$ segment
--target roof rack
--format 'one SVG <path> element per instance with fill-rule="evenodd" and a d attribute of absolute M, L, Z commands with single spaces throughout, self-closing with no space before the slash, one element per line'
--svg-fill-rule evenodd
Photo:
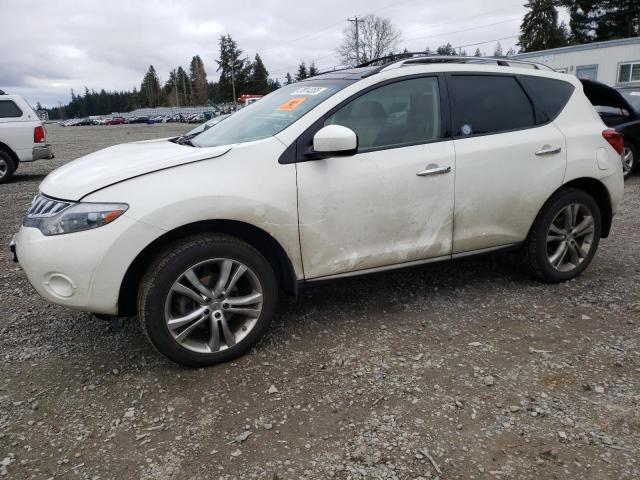
<path fill-rule="evenodd" d="M 358 68 L 363 67 L 368 67 L 379 63 L 379 69 L 375 72 L 391 67 L 399 67 L 411 64 L 426 63 L 454 63 L 477 64 L 495 64 L 499 66 L 529 65 L 537 70 L 544 69 L 553 71 L 555 70 L 547 65 L 535 62 L 514 59 L 507 57 L 487 57 L 467 56 L 445 55 L 433 55 L 423 52 L 402 52 L 404 53 L 394 54 L 372 60 L 358 65 Z"/>

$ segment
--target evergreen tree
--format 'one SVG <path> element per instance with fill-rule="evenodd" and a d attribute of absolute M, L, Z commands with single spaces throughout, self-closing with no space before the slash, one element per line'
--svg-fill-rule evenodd
<path fill-rule="evenodd" d="M 189 78 L 193 87 L 191 95 L 191 104 L 194 105 L 202 106 L 207 104 L 208 94 L 207 78 L 203 63 L 199 55 L 197 55 L 192 58 L 190 65 L 190 71 Z"/>
<path fill-rule="evenodd" d="M 38 111 L 43 109 L 41 103 L 38 101 L 35 108 L 36 110 L 37 111 Z"/>
<path fill-rule="evenodd" d="M 449 43 L 445 44 L 447 45 L 442 45 L 437 48 L 436 50 L 436 54 L 439 55 L 457 55 L 455 48 Z"/>
<path fill-rule="evenodd" d="M 288 85 L 292 84 L 294 81 L 290 73 L 288 71 L 284 79 L 286 79 L 285 84 Z"/>
<path fill-rule="evenodd" d="M 521 32 L 518 44 L 524 52 L 536 51 L 566 46 L 568 42 L 564 27 L 558 24 L 558 13 L 555 6 L 555 0 L 529 0 L 525 7 L 531 9 L 524 16 L 521 26 Z"/>
<path fill-rule="evenodd" d="M 315 66 L 315 62 L 312 62 L 309 67 L 308 72 L 308 77 L 312 77 L 318 75 L 319 72 L 318 71 L 317 67 Z"/>
<path fill-rule="evenodd" d="M 181 106 L 190 106 L 193 95 L 193 86 L 191 80 L 185 70 L 180 66 L 179 66 L 176 72 L 177 96 L 179 100 L 178 104 Z"/>
<path fill-rule="evenodd" d="M 571 43 L 576 44 L 588 43 L 594 41 L 603 41 L 612 39 L 632 37 L 640 35 L 640 9 L 637 0 L 560 0 L 559 4 L 567 8 L 570 14 L 569 30 Z"/>
<path fill-rule="evenodd" d="M 503 50 L 500 42 L 498 42 L 494 50 L 493 56 L 496 57 L 504 57 Z"/>
<path fill-rule="evenodd" d="M 296 80 L 299 81 L 308 78 L 308 75 L 307 68 L 304 61 L 302 62 L 301 62 L 298 68 L 298 71 L 296 75 Z"/>
<path fill-rule="evenodd" d="M 266 94 L 270 91 L 268 72 L 258 53 L 257 53 L 251 66 L 251 73 L 249 81 L 249 89 L 250 93 L 262 95 Z"/>
<path fill-rule="evenodd" d="M 478 49 L 480 48 L 476 48 L 476 50 L 474 54 L 475 57 L 479 57 L 483 56 L 480 50 Z"/>
<path fill-rule="evenodd" d="M 246 92 L 251 66 L 247 60 L 239 58 L 243 52 L 229 34 L 225 36 L 221 36 L 219 41 L 220 49 L 219 59 L 216 61 L 218 65 L 217 71 L 221 71 L 218 86 L 219 98 L 221 102 L 227 102 L 231 101 L 235 102 L 240 95 Z M 234 96 L 234 86 L 235 88 L 235 99 Z"/>
<path fill-rule="evenodd" d="M 154 108 L 160 105 L 161 98 L 160 85 L 159 79 L 153 66 L 151 64 L 142 81 L 139 97 L 141 106 Z"/>

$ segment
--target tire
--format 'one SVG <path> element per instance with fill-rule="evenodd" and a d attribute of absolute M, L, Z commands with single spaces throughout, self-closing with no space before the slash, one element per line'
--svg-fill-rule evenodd
<path fill-rule="evenodd" d="M 15 162 L 9 153 L 4 150 L 0 150 L 0 184 L 9 182 L 11 179 L 17 167 Z"/>
<path fill-rule="evenodd" d="M 161 253 L 149 267 L 142 279 L 138 296 L 138 314 L 143 329 L 152 345 L 161 353 L 174 362 L 188 367 L 202 367 L 232 360 L 242 355 L 257 343 L 268 327 L 275 313 L 278 296 L 277 280 L 272 267 L 263 255 L 250 245 L 231 236 L 215 234 L 203 234 L 189 237 L 171 245 Z"/>
<path fill-rule="evenodd" d="M 535 277 L 547 283 L 557 283 L 566 281 L 579 275 L 588 267 L 596 253 L 601 234 L 602 222 L 599 206 L 592 196 L 582 190 L 567 188 L 556 193 L 547 201 L 539 213 L 523 247 L 523 262 L 526 269 Z M 576 228 L 567 228 L 566 220 L 569 216 L 577 218 L 573 223 L 576 227 L 582 226 L 583 232 Z M 590 223 L 587 217 L 591 217 L 591 227 L 584 227 Z M 568 235 L 562 231 L 572 233 Z M 574 210 L 569 210 L 570 205 Z M 554 262 L 559 264 L 554 266 Z"/>
<path fill-rule="evenodd" d="M 637 154 L 637 150 L 634 145 L 629 142 L 624 142 L 624 148 L 622 156 L 623 168 L 623 173 L 625 180 L 636 170 L 638 158 Z"/>

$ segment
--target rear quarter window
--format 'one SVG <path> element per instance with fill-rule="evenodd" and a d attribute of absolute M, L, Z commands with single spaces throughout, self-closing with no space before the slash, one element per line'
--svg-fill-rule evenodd
<path fill-rule="evenodd" d="M 0 100 L 0 118 L 17 118 L 22 117 L 23 113 L 17 105 L 13 101 L 9 100 Z"/>
<path fill-rule="evenodd" d="M 523 75 L 518 78 L 535 104 L 537 117 L 537 123 L 546 123 L 556 118 L 564 108 L 572 94 L 575 88 L 571 83 L 560 80 L 533 76 Z"/>

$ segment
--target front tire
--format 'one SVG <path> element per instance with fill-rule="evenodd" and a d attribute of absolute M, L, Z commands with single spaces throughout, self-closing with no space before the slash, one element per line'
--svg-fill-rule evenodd
<path fill-rule="evenodd" d="M 11 179 L 17 167 L 15 162 L 9 153 L 4 150 L 0 149 L 0 184 L 9 182 Z"/>
<path fill-rule="evenodd" d="M 159 255 L 144 276 L 139 290 L 138 303 L 139 319 L 148 338 L 158 351 L 171 360 L 184 366 L 201 367 L 231 360 L 245 353 L 259 341 L 275 314 L 278 291 L 277 281 L 272 267 L 263 255 L 247 243 L 226 235 L 203 234 L 187 238 L 172 245 Z"/>
<path fill-rule="evenodd" d="M 536 219 L 523 248 L 524 263 L 529 272 L 542 281 L 549 283 L 556 283 L 566 281 L 579 275 L 588 267 L 596 253 L 601 234 L 601 213 L 597 203 L 592 196 L 581 190 L 569 188 L 560 191 L 553 195 L 542 208 Z"/>

